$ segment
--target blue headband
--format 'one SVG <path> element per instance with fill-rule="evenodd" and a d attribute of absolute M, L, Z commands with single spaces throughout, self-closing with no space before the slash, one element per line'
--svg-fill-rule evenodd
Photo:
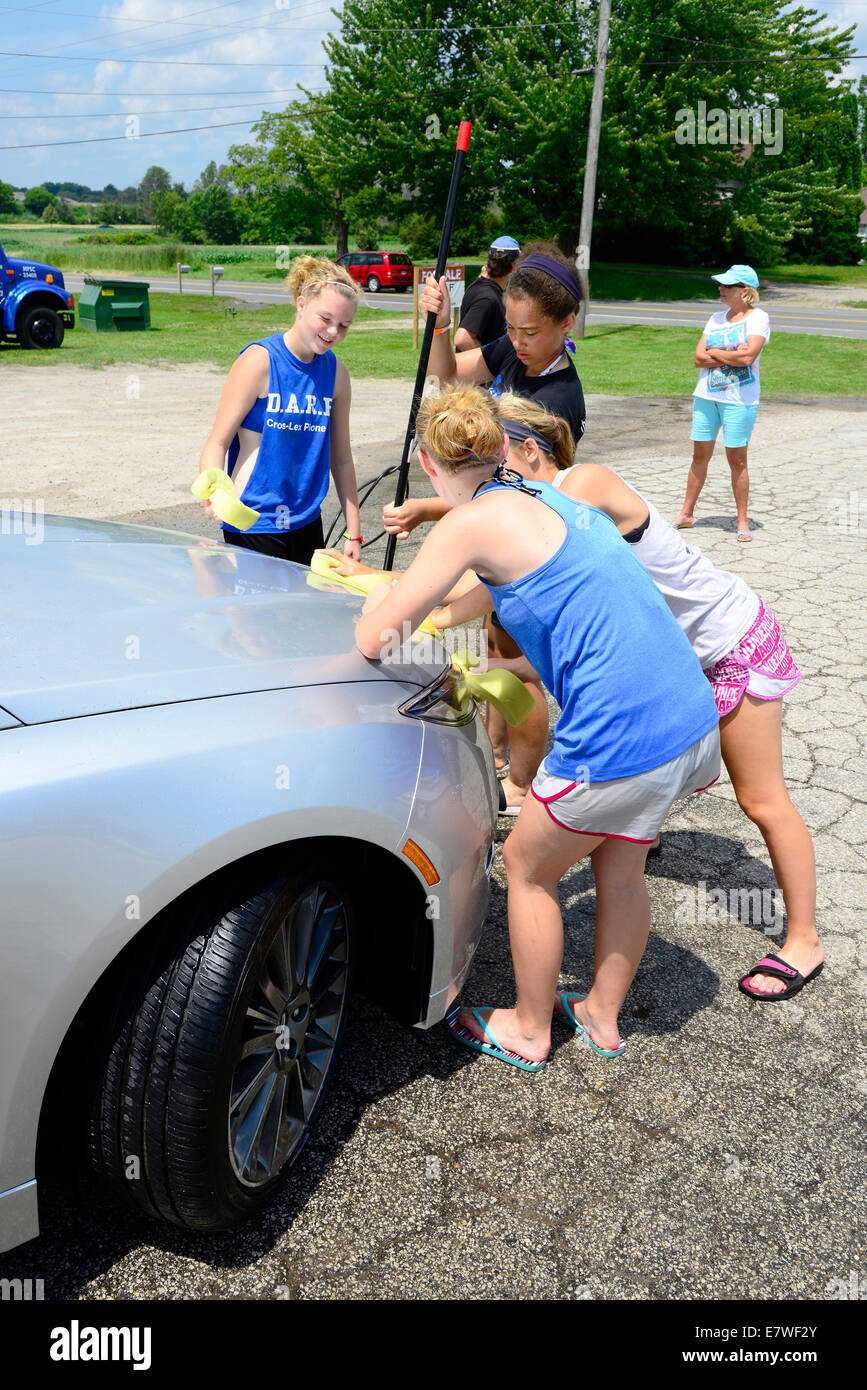
<path fill-rule="evenodd" d="M 581 286 L 575 275 L 566 267 L 546 256 L 534 253 L 529 256 L 517 267 L 517 272 L 525 268 L 535 268 L 551 276 L 575 299 L 580 303 L 582 298 Z"/>
<path fill-rule="evenodd" d="M 501 425 L 505 434 L 514 441 L 534 440 L 539 447 L 550 453 L 554 452 L 554 444 L 542 434 L 523 422 L 506 418 L 501 418 Z"/>

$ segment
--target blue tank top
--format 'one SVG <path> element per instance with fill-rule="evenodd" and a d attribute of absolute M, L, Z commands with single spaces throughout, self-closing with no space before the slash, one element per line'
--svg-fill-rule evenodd
<path fill-rule="evenodd" d="M 268 351 L 270 363 L 268 395 L 256 400 L 241 426 L 262 435 L 255 463 L 240 488 L 241 501 L 260 512 L 260 517 L 247 533 L 295 531 L 317 518 L 328 487 L 330 463 L 330 419 L 338 359 L 331 350 L 307 363 L 297 358 L 286 347 L 282 333 L 258 341 Z M 228 471 L 232 475 L 241 446 L 237 434 L 228 450 Z M 233 531 L 238 529 L 223 523 L 226 530 Z"/>
<path fill-rule="evenodd" d="M 716 726 L 719 717 L 710 685 L 688 641 L 652 580 L 608 517 L 594 507 L 576 502 L 545 482 L 533 483 L 532 491 L 564 519 L 567 534 L 559 550 L 538 569 L 507 585 L 493 585 L 479 575 L 489 590 L 501 622 L 531 662 L 562 709 L 545 767 L 552 775 L 572 780 L 604 781 L 640 774 L 675 758 Z"/>

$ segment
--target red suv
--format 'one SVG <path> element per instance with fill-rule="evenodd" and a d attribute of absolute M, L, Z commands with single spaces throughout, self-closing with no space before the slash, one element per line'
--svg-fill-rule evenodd
<path fill-rule="evenodd" d="M 346 268 L 352 278 L 362 283 L 370 292 L 376 292 L 383 288 L 392 288 L 401 293 L 411 286 L 413 275 L 413 264 L 408 255 L 399 253 L 360 252 L 344 255 L 338 259 L 337 264 Z"/>

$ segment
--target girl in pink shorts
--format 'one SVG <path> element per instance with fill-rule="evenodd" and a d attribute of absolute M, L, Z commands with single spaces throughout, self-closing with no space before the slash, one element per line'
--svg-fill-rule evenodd
<path fill-rule="evenodd" d="M 662 519 L 656 508 L 609 468 L 588 463 L 573 467 L 573 448 L 567 425 L 530 401 L 506 394 L 497 401 L 502 424 L 511 442 L 506 464 L 530 481 L 548 481 L 576 500 L 595 506 L 610 516 L 656 584 L 686 634 L 713 689 L 720 716 L 721 753 L 742 810 L 761 830 L 785 902 L 788 934 L 776 954 L 768 954 L 739 981 L 741 991 L 756 1001 L 778 1002 L 792 996 L 821 971 L 824 955 L 815 924 L 816 882 L 814 848 L 808 828 L 790 798 L 783 774 L 782 735 L 782 698 L 802 679 L 774 613 L 738 576 L 718 569 Z M 447 607 L 436 621 L 444 627 L 478 615 L 487 596 L 472 590 Z M 551 787 L 540 784 L 540 773 L 533 785 L 534 795 L 546 801 L 550 815 L 563 818 L 569 800 L 587 812 L 589 801 L 565 793 L 560 801 L 549 799 Z M 522 676 L 521 662 L 498 659 L 498 663 Z M 545 751 L 543 742 L 538 749 L 539 764 Z M 563 792 L 563 782 L 552 789 Z"/>

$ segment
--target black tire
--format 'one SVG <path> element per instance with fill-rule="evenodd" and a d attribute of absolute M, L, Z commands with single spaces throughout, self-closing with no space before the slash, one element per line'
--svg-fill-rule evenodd
<path fill-rule="evenodd" d="M 90 1143 L 92 1166 L 125 1198 L 154 1216 L 200 1231 L 228 1229 L 269 1202 L 306 1141 L 332 1075 L 343 1036 L 350 979 L 351 900 L 325 863 L 315 862 L 283 875 L 223 913 L 205 913 L 210 923 L 166 961 L 147 972 L 122 1009 L 92 1109 Z"/>
<path fill-rule="evenodd" d="M 64 325 L 58 313 L 48 305 L 36 305 L 22 310 L 16 323 L 16 330 L 19 341 L 23 347 L 30 349 L 43 349 L 60 348 L 64 338 Z"/>
<path fill-rule="evenodd" d="M 366 283 L 366 287 L 369 292 L 374 293 L 378 292 L 381 287 L 381 283 L 377 276 L 371 274 Z"/>

